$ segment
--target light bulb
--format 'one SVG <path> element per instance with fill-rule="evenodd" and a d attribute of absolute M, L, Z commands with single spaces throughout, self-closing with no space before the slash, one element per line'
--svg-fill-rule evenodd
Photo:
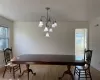
<path fill-rule="evenodd" d="M 43 23 L 44 22 L 40 21 L 40 24 L 43 25 Z"/>
<path fill-rule="evenodd" d="M 43 26 L 43 22 L 41 20 L 39 23 L 39 27 L 42 27 Z"/>
<path fill-rule="evenodd" d="M 52 28 L 55 28 L 55 26 L 56 25 L 52 24 Z"/>
<path fill-rule="evenodd" d="M 50 37 L 49 33 L 46 33 L 46 37 Z"/>
<path fill-rule="evenodd" d="M 39 27 L 43 27 L 43 25 L 39 24 Z"/>
<path fill-rule="evenodd" d="M 48 30 L 47 26 L 46 28 L 45 26 L 44 32 L 47 32 Z"/>
<path fill-rule="evenodd" d="M 56 28 L 57 24 L 57 23 L 55 22 L 54 24 Z"/>
<path fill-rule="evenodd" d="M 49 32 L 53 32 L 53 29 L 51 28 L 50 27 Z"/>

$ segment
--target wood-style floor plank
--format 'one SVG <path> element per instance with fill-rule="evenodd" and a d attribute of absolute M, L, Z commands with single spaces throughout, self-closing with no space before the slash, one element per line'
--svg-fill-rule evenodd
<path fill-rule="evenodd" d="M 33 76 L 30 72 L 30 80 L 58 80 L 58 77 L 61 76 L 64 71 L 67 70 L 66 66 L 51 65 L 31 65 L 30 69 L 31 68 L 35 73 L 36 71 L 36 76 Z M 25 74 L 20 78 L 18 78 L 19 72 L 16 72 L 16 79 L 13 79 L 12 75 L 8 70 L 7 73 L 6 73 L 4 78 L 2 78 L 2 74 L 3 74 L 1 71 L 0 76 L 0 80 L 27 80 L 27 74 Z M 91 72 L 92 74 L 93 80 L 100 80 L 100 72 L 93 68 L 91 68 Z M 66 75 L 65 76 L 63 79 L 64 80 L 71 80 L 70 76 Z M 25 67 L 23 64 L 21 68 L 22 70 L 22 72 L 25 68 Z M 75 76 L 75 80 L 77 80 L 77 76 Z M 86 79 L 82 79 L 80 80 L 84 80 Z M 73 72 L 73 67 L 72 70 Z M 90 80 L 89 78 L 88 80 Z"/>

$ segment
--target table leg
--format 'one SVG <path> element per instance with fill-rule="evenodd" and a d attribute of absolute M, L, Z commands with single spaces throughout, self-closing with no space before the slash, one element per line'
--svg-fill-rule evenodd
<path fill-rule="evenodd" d="M 66 75 L 64 74 L 69 74 L 71 76 L 72 80 L 74 80 L 74 77 L 71 71 L 70 72 L 71 65 L 67 65 L 67 72 L 66 70 L 60 78 L 59 76 L 59 80 L 63 80 L 61 79 Z"/>
<path fill-rule="evenodd" d="M 36 75 L 36 73 L 33 73 L 32 69 L 29 69 L 30 65 L 28 64 L 26 64 L 26 70 L 23 71 L 21 75 L 19 75 L 19 77 L 23 76 L 25 72 L 26 73 L 28 74 L 28 80 L 29 80 L 29 75 L 30 71 L 33 75 Z"/>

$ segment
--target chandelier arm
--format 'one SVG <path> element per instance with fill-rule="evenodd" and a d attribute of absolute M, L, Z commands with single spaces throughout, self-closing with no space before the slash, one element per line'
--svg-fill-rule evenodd
<path fill-rule="evenodd" d="M 55 22 L 56 20 L 56 19 L 51 17 L 52 21 Z"/>
<path fill-rule="evenodd" d="M 41 16 L 41 18 L 40 20 L 42 20 L 44 17 L 46 21 L 47 18 L 44 16 Z"/>
<path fill-rule="evenodd" d="M 51 22 L 54 22 L 54 20 L 51 16 L 49 17 Z"/>

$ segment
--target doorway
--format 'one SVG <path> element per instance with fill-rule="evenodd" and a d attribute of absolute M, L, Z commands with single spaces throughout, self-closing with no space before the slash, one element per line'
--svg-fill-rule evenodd
<path fill-rule="evenodd" d="M 76 58 L 79 59 L 84 59 L 84 50 L 87 49 L 87 42 L 88 38 L 87 40 L 88 34 L 88 30 L 85 28 L 81 29 L 75 29 L 75 55 L 79 56 Z"/>

